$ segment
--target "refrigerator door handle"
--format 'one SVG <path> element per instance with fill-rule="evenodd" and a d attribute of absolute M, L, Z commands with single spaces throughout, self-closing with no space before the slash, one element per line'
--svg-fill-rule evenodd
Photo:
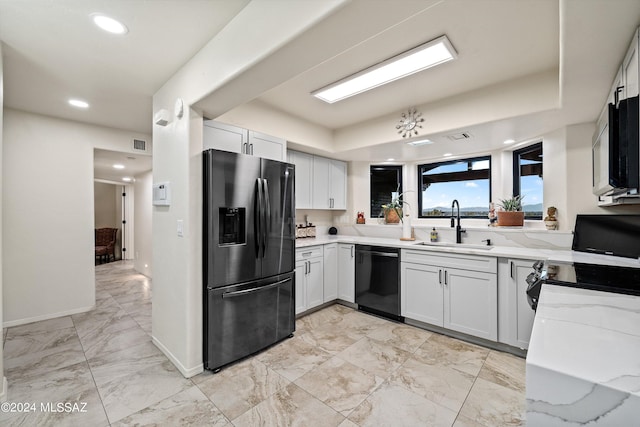
<path fill-rule="evenodd" d="M 263 181 L 264 191 L 265 211 L 264 234 L 264 251 L 263 255 L 264 257 L 268 248 L 268 240 L 270 230 L 271 220 L 271 208 L 270 204 L 268 182 L 266 178 Z"/>
<path fill-rule="evenodd" d="M 257 250 L 257 257 L 260 258 L 260 252 L 263 242 L 262 243 L 263 233 L 263 226 L 262 222 L 264 213 L 263 212 L 263 202 L 262 179 L 257 177 L 257 201 L 255 211 L 256 215 L 255 222 L 255 235 Z"/>

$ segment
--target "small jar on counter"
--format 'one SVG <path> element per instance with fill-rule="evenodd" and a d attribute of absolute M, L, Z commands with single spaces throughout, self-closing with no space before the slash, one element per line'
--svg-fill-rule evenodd
<path fill-rule="evenodd" d="M 306 238 L 307 236 L 307 227 L 306 227 L 301 224 L 297 226 L 296 231 L 296 238 Z"/>
<path fill-rule="evenodd" d="M 309 224 L 306 228 L 306 237 L 316 237 L 316 226 L 310 223 Z"/>

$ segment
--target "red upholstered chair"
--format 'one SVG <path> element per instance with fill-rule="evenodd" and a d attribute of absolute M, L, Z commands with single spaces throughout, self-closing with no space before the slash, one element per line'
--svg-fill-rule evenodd
<path fill-rule="evenodd" d="M 118 229 L 116 228 L 102 228 L 98 229 L 95 229 L 95 255 L 101 264 L 103 261 L 110 262 L 112 258 L 115 260 L 115 246 Z"/>

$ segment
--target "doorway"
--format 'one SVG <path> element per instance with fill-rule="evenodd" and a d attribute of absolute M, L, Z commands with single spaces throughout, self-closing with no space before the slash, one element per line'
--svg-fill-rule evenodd
<path fill-rule="evenodd" d="M 151 155 L 94 149 L 94 229 L 108 228 L 117 230 L 115 244 L 113 250 L 113 255 L 107 257 L 108 261 L 123 260 L 135 260 L 137 252 L 134 247 L 136 231 L 135 193 L 138 186 L 146 194 L 146 187 L 151 185 L 151 177 L 152 160 Z M 143 229 L 150 228 L 150 219 L 140 218 L 140 225 Z M 101 263 L 100 259 L 96 255 L 96 263 Z"/>

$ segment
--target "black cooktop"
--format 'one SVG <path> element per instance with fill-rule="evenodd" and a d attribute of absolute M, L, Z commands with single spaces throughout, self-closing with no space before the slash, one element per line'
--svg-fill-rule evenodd
<path fill-rule="evenodd" d="M 547 275 L 544 281 L 545 283 L 589 289 L 608 292 L 612 292 L 633 295 L 640 295 L 640 268 L 605 265 L 574 263 L 575 264 L 551 265 L 547 266 Z"/>

